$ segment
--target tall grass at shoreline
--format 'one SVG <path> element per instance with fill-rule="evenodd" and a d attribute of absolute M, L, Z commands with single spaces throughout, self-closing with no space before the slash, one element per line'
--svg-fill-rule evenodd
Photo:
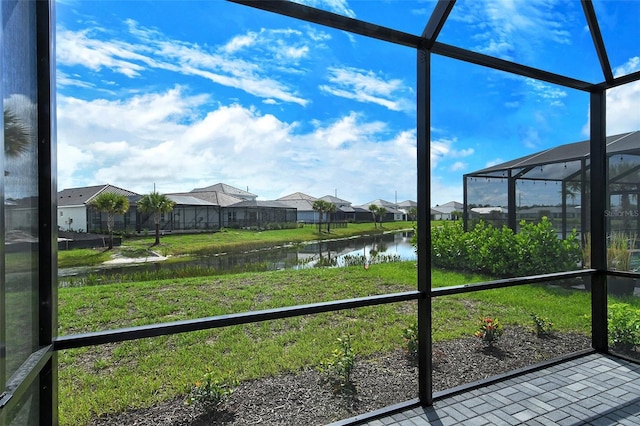
<path fill-rule="evenodd" d="M 164 256 L 196 256 L 207 254 L 256 249 L 281 245 L 293 245 L 312 241 L 345 238 L 362 235 L 372 235 L 388 232 L 403 230 L 412 230 L 415 224 L 411 222 L 390 222 L 384 224 L 384 228 L 374 228 L 372 223 L 349 224 L 346 228 L 331 229 L 331 233 L 323 232 L 319 233 L 316 227 L 308 225 L 300 228 L 264 231 L 227 229 L 217 232 L 190 234 L 169 234 L 161 237 L 161 244 L 153 247 L 154 237 L 129 237 L 124 239 L 122 247 L 117 247 L 112 250 L 107 250 L 103 248 L 87 249 L 62 250 L 58 252 L 58 263 L 60 268 L 97 265 L 110 259 L 112 255 L 121 254 L 127 257 L 131 257 L 130 253 L 137 253 L 141 258 L 150 250 Z"/>

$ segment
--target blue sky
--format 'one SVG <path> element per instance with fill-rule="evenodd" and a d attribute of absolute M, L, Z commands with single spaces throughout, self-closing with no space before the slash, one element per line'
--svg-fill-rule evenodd
<path fill-rule="evenodd" d="M 138 192 L 181 192 L 222 182 L 256 193 L 260 199 L 273 199 L 299 191 L 315 196 L 336 195 L 359 205 L 380 198 L 390 201 L 416 200 L 416 112 L 415 108 L 416 54 L 412 49 L 330 29 L 224 1 L 58 1 L 57 5 L 58 189 L 108 183 Z M 463 63 L 435 55 L 432 59 L 432 109 L 431 126 L 432 205 L 462 200 L 462 174 L 558 145 L 588 138 L 588 94 Z M 458 1 L 438 41 L 596 83 L 604 80 L 579 1 L 532 0 L 470 1 Z M 623 75 L 640 69 L 640 1 L 595 1 L 595 7 L 614 74 Z M 411 33 L 420 35 L 435 4 L 431 1 L 387 1 L 307 0 L 305 4 Z M 608 134 L 640 130 L 640 84 L 636 83 L 608 92 Z"/>

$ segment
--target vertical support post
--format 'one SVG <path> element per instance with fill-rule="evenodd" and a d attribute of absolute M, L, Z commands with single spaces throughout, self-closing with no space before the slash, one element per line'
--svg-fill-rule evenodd
<path fill-rule="evenodd" d="M 606 92 L 602 90 L 590 94 L 590 188 L 591 206 L 590 210 L 591 236 L 591 257 L 592 267 L 597 271 L 592 278 L 592 293 L 591 297 L 592 319 L 592 346 L 599 352 L 608 352 L 607 307 L 606 256 L 606 227 L 604 213 L 607 201 L 608 185 L 608 179 L 606 153 Z"/>
<path fill-rule="evenodd" d="M 564 179 L 561 183 L 561 193 L 562 203 L 561 207 L 562 227 L 562 238 L 566 240 L 567 234 L 567 195 L 568 197 L 567 188 L 567 184 Z"/>
<path fill-rule="evenodd" d="M 466 232 L 468 231 L 468 223 L 470 212 L 468 201 L 468 190 L 467 186 L 470 179 L 470 177 L 464 174 L 463 179 L 463 231 Z"/>
<path fill-rule="evenodd" d="M 587 172 L 587 161 L 583 158 L 581 161 L 581 173 L 580 200 L 581 210 L 580 208 L 581 234 L 582 241 L 584 244 L 586 235 L 590 230 L 590 208 L 591 204 L 590 199 L 590 186 L 588 191 L 587 188 L 587 176 L 591 176 Z"/>
<path fill-rule="evenodd" d="M 5 216 L 5 179 L 4 174 L 0 178 L 0 199 L 2 202 L 0 206 L 0 278 L 0 312 L 0 401 L 4 392 L 6 381 L 6 319 L 5 278 L 5 240 L 4 242 L 5 228 L 4 218 Z M 4 130 L 0 134 L 0 170 L 6 170 L 5 165 L 5 160 L 4 119 L 4 113 L 0 117 L 0 128 Z M 4 73 L 3 55 L 0 55 L 0 82 L 3 82 L 5 78 Z M 0 49 L 4 48 L 4 38 L 5 25 L 0 25 Z M 5 98 L 3 84 L 0 83 L 0 104 L 3 104 Z M 0 22 L 4 22 L 4 5 L 0 3 Z M 3 415 L 0 411 L 0 424 L 3 424 Z"/>
<path fill-rule="evenodd" d="M 418 301 L 419 375 L 419 399 L 423 405 L 432 405 L 433 401 L 432 376 L 432 325 L 431 272 L 430 268 L 431 248 L 430 217 L 430 61 L 430 51 L 425 48 L 418 48 L 417 53 L 417 166 L 418 240 L 417 252 L 418 258 L 418 288 L 420 295 Z"/>
<path fill-rule="evenodd" d="M 38 153 L 38 178 L 39 250 L 39 286 L 38 290 L 39 306 L 39 346 L 52 345 L 53 338 L 57 333 L 57 194 L 56 170 L 55 115 L 55 18 L 54 12 L 55 1 L 37 1 L 36 6 L 38 129 L 37 135 Z M 57 405 L 57 355 L 55 353 L 40 374 L 39 425 L 58 424 Z"/>
<path fill-rule="evenodd" d="M 517 231 L 517 226 L 516 211 L 517 207 L 516 198 L 516 178 L 512 176 L 512 171 L 510 168 L 508 171 L 508 209 L 508 227 L 515 232 Z"/>

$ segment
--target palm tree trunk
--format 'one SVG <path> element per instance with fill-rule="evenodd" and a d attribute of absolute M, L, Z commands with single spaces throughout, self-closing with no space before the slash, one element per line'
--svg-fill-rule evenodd
<path fill-rule="evenodd" d="M 113 216 L 112 214 L 108 214 L 107 221 L 108 230 L 109 234 L 109 239 L 108 248 L 109 250 L 113 249 Z"/>
<path fill-rule="evenodd" d="M 154 246 L 159 245 L 160 243 L 160 225 L 159 223 L 155 223 L 155 241 Z"/>

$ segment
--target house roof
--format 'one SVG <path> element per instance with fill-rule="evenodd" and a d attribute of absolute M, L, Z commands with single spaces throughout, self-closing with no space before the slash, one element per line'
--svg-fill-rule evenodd
<path fill-rule="evenodd" d="M 276 200 L 290 207 L 295 208 L 299 211 L 313 211 L 313 201 L 305 199 L 289 199 L 285 200 L 281 199 Z"/>
<path fill-rule="evenodd" d="M 579 164 L 570 164 L 574 161 L 589 158 L 590 154 L 590 140 L 562 145 L 512 160 L 464 175 L 467 176 L 504 176 L 506 170 L 517 169 L 522 173 L 530 175 L 535 171 L 537 179 L 561 180 L 579 171 Z M 637 152 L 640 142 L 640 130 L 606 137 L 606 146 L 607 154 L 622 154 L 630 152 Z"/>
<path fill-rule="evenodd" d="M 211 192 L 213 191 L 222 193 L 244 199 L 253 199 L 257 198 L 257 195 L 251 193 L 235 187 L 222 183 L 219 183 L 203 188 L 195 188 L 190 192 Z"/>
<path fill-rule="evenodd" d="M 291 209 L 295 209 L 284 202 L 278 201 L 273 200 L 273 201 L 249 200 L 243 200 L 231 206 L 232 207 L 265 207 L 278 208 Z"/>
<path fill-rule="evenodd" d="M 84 187 L 65 189 L 57 193 L 57 204 L 59 207 L 68 206 L 78 206 L 85 205 L 98 195 L 102 193 L 113 193 L 118 195 L 133 196 L 140 194 L 108 184 L 100 185 Z"/>
<path fill-rule="evenodd" d="M 303 200 L 310 201 L 312 202 L 316 200 L 316 198 L 312 196 L 300 192 L 296 192 L 277 199 L 277 201 L 284 201 Z"/>
<path fill-rule="evenodd" d="M 395 208 L 396 205 L 385 200 L 379 199 L 376 200 L 372 201 L 361 206 L 360 207 L 365 209 L 368 210 L 370 205 L 375 205 L 379 207 L 384 207 L 387 211 L 387 213 L 403 213 Z"/>
<path fill-rule="evenodd" d="M 377 199 L 372 201 L 365 204 L 363 205 L 367 207 L 373 204 L 381 207 L 390 208 L 395 208 L 397 204 L 381 199 Z"/>
<path fill-rule="evenodd" d="M 406 200 L 399 203 L 398 202 L 398 207 L 405 208 L 417 207 L 417 202 L 416 202 L 412 200 Z"/>
<path fill-rule="evenodd" d="M 200 198 L 196 197 L 192 195 L 184 195 L 180 194 L 176 195 L 172 194 L 167 194 L 167 197 L 172 201 L 176 203 L 176 205 L 189 205 L 212 206 L 216 206 L 218 205 Z"/>
<path fill-rule="evenodd" d="M 437 205 L 433 207 L 432 206 L 432 211 L 434 210 L 438 213 L 443 213 L 448 214 L 454 211 L 462 211 L 464 207 L 465 206 L 461 203 L 453 201 L 440 205 Z"/>
<path fill-rule="evenodd" d="M 320 198 L 320 200 L 326 201 L 337 205 L 341 204 L 346 205 L 351 205 L 352 203 L 346 200 L 335 197 L 330 195 L 326 195 Z"/>
<path fill-rule="evenodd" d="M 244 200 L 242 198 L 216 191 L 197 191 L 199 192 L 177 193 L 170 195 L 183 196 L 189 196 L 197 198 L 218 206 L 227 207 L 237 203 Z"/>

